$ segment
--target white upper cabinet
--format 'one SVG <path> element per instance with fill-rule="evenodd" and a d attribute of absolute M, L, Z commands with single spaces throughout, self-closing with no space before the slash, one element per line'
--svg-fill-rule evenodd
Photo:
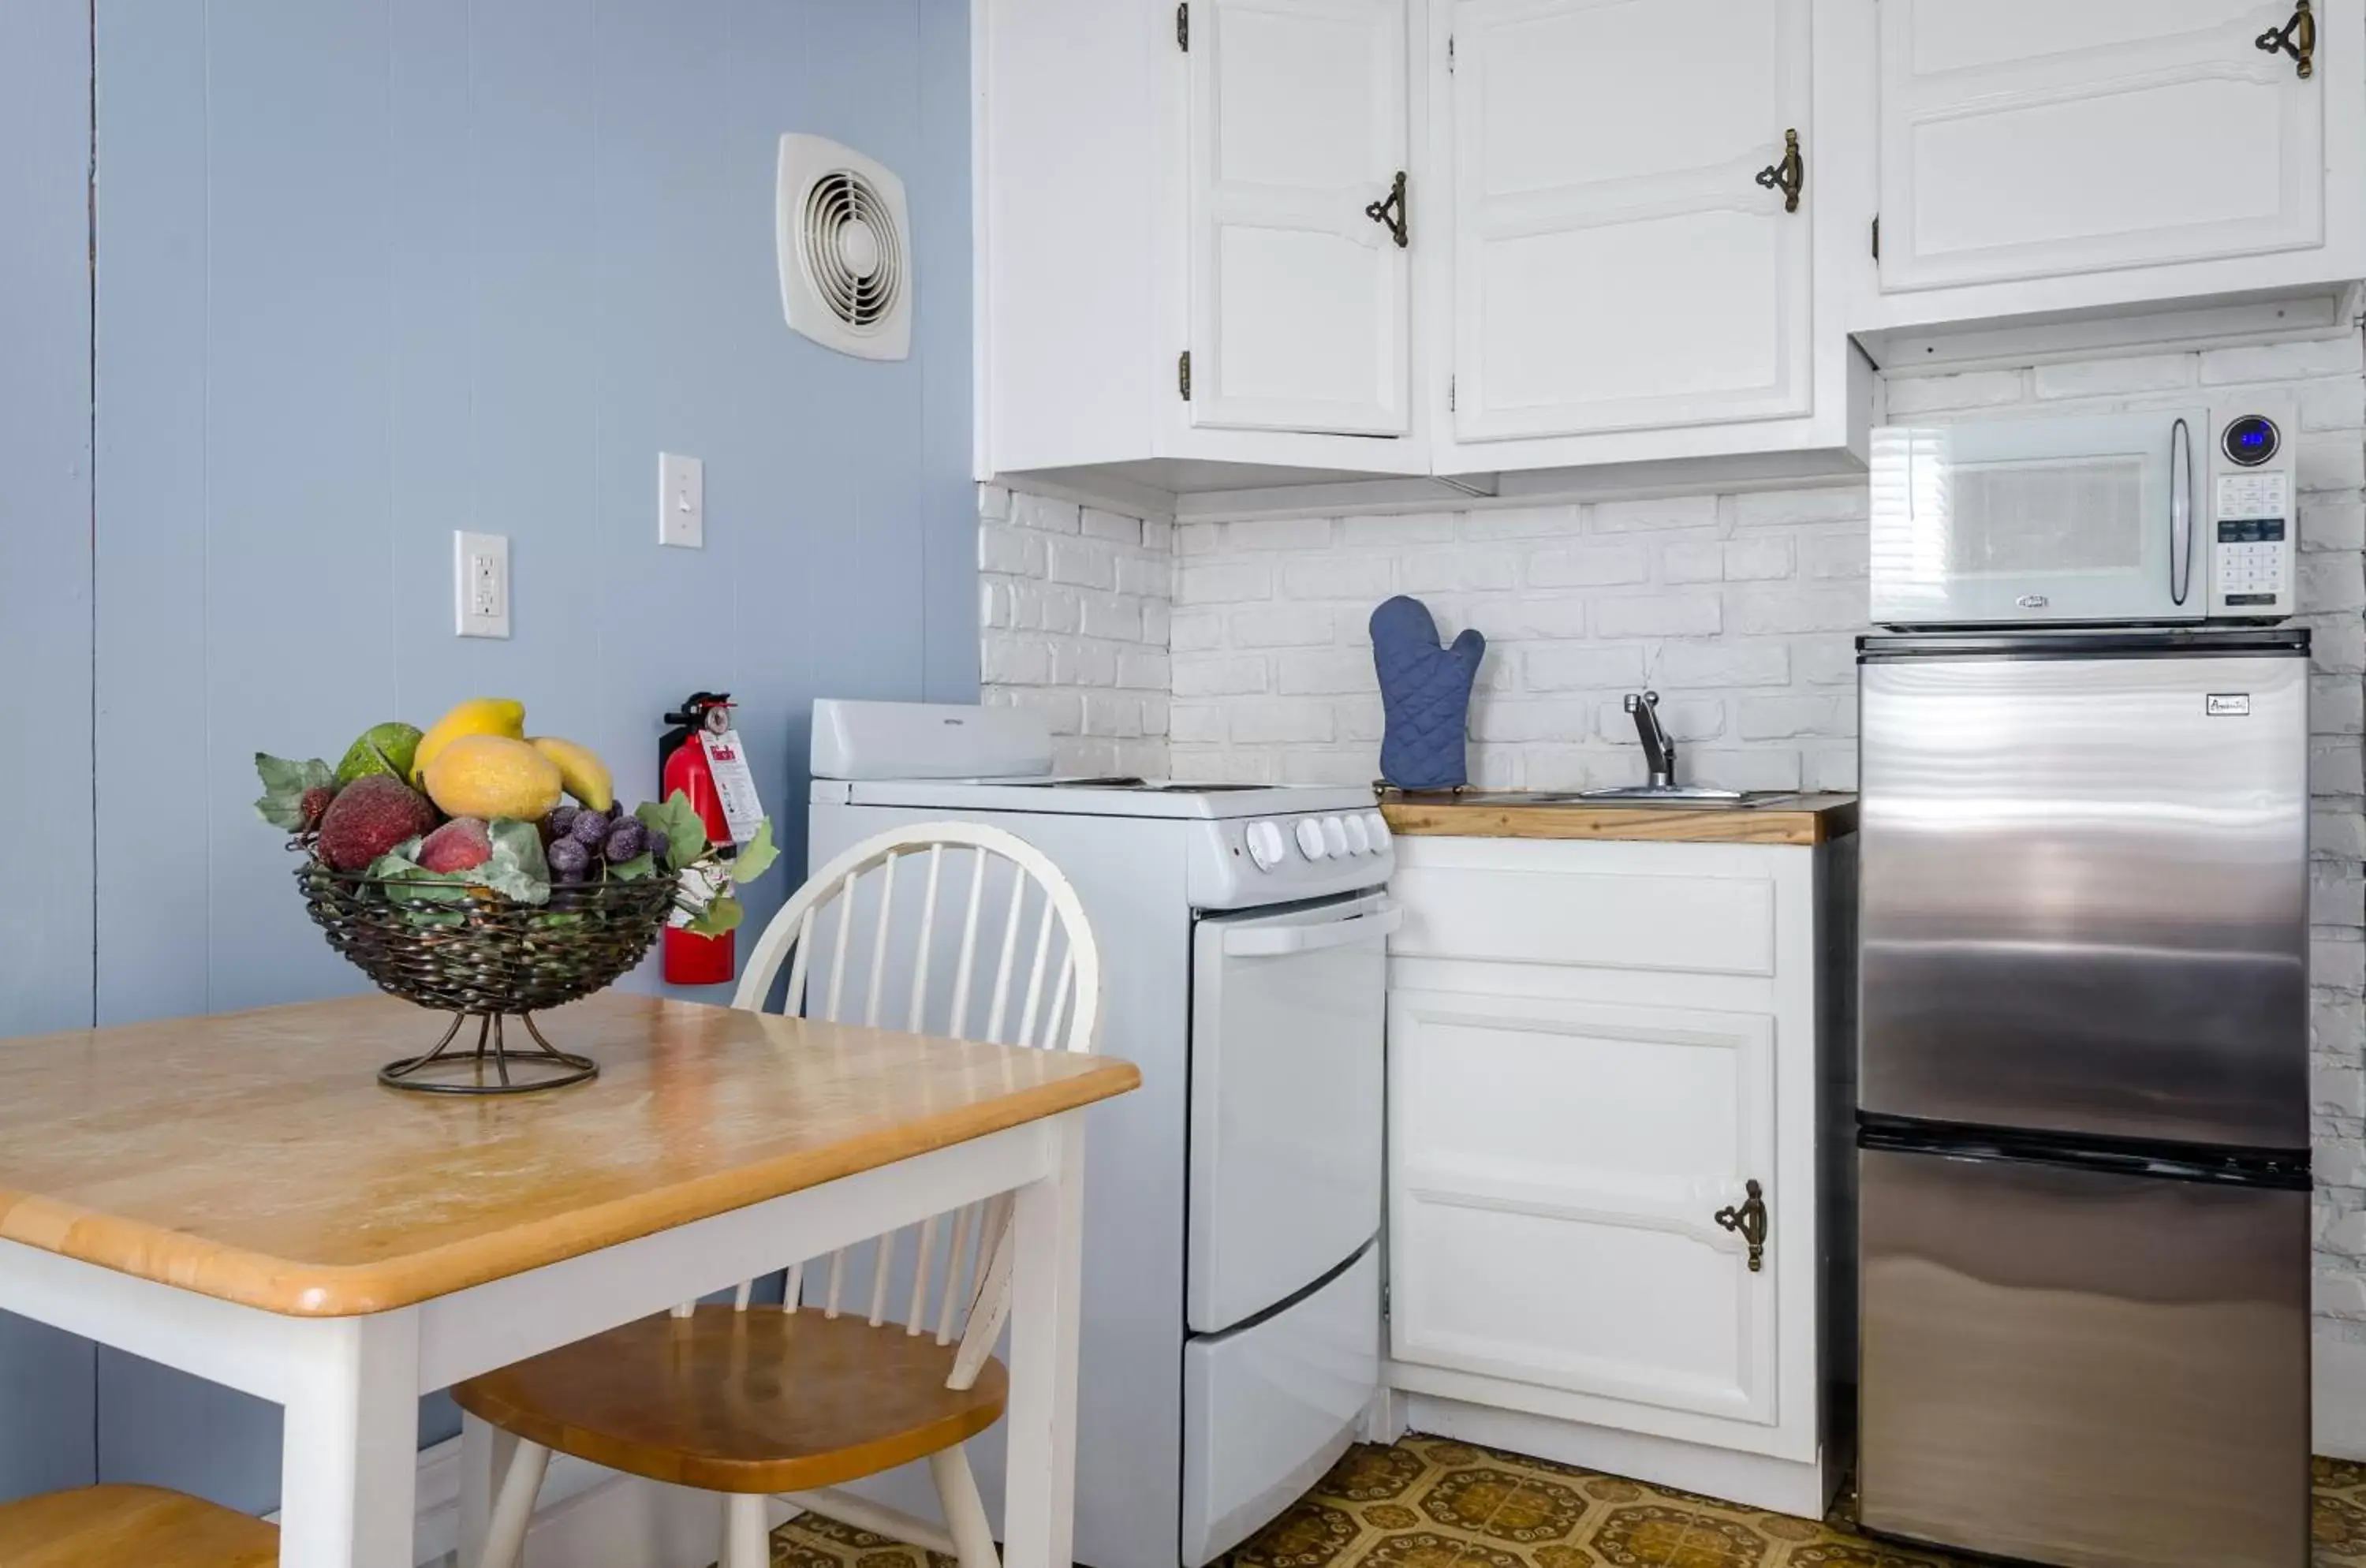
<path fill-rule="evenodd" d="M 1435 320 L 1448 341 L 1438 423 L 1448 434 L 1437 466 L 1472 471 L 1813 448 L 1862 455 L 1865 382 L 1840 330 L 1837 291 L 1866 284 L 1863 237 L 1870 209 L 1870 92 L 1836 69 L 1820 81 L 1820 52 L 1844 45 L 1851 6 L 1822 0 L 1437 0 L 1436 149 L 1452 239 Z"/>
<path fill-rule="evenodd" d="M 1197 0 L 1189 24 L 1192 423 L 1196 425 L 1398 436 L 1409 431 L 1409 275 L 1401 182 L 1409 177 L 1405 0 Z"/>
<path fill-rule="evenodd" d="M 1662 0 L 1459 0 L 1453 32 L 1455 436 L 1465 442 L 1554 435 L 1803 413 L 1810 409 L 1812 192 L 1787 197 L 1782 178 L 1820 148 L 1798 146 L 1812 132 L 1808 0 L 1696 0 L 1673 13 Z"/>
<path fill-rule="evenodd" d="M 1156 508 L 1181 493 L 1429 471 L 1410 310 L 1423 183 L 1409 156 L 1426 129 L 1408 60 L 1412 0 L 974 0 L 977 459 L 980 477 L 1029 476 Z M 1402 209 L 1388 203 L 1402 171 L 1416 226 L 1400 248 L 1388 223 Z"/>
<path fill-rule="evenodd" d="M 1968 320 L 2058 308 L 2132 303 L 2349 279 L 2361 269 L 2360 105 L 2366 93 L 2358 0 L 1882 0 L 1879 8 L 1879 288 L 1884 298 L 1875 321 Z"/>

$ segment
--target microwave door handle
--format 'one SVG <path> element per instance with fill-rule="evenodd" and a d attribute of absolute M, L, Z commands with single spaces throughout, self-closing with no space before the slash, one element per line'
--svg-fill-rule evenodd
<path fill-rule="evenodd" d="M 2192 457 L 2188 422 L 2181 418 L 2173 423 L 2170 457 L 2170 589 L 2172 604 L 2182 607 L 2189 597 L 2192 546 Z"/>

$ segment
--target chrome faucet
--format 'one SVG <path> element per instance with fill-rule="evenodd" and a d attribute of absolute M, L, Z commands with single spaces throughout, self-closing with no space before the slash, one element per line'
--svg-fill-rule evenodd
<path fill-rule="evenodd" d="M 1651 690 L 1625 695 L 1624 709 L 1633 719 L 1646 758 L 1650 786 L 1656 789 L 1673 786 L 1677 749 L 1656 716 L 1658 694 Z"/>

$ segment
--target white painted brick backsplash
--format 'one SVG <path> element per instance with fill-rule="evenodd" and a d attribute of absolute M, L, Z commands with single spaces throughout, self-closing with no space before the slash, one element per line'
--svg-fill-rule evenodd
<path fill-rule="evenodd" d="M 1525 578 L 1527 586 L 1538 588 L 1591 587 L 1647 582 L 1651 577 L 1651 552 L 1642 544 L 1586 546 L 1537 550 L 1528 556 Z"/>
<path fill-rule="evenodd" d="M 2034 390 L 2040 400 L 2121 395 L 2193 387 L 2199 377 L 2199 354 L 2186 353 L 2039 365 L 2034 369 Z"/>
<path fill-rule="evenodd" d="M 1717 524 L 1718 502 L 1715 495 L 1700 495 L 1676 498 L 1597 503 L 1587 510 L 1587 526 L 1594 533 L 1613 533 L 1662 530 L 1682 527 L 1712 527 Z"/>
<path fill-rule="evenodd" d="M 1642 763 L 1622 694 L 1658 689 L 1686 780 L 1741 788 L 1853 788 L 1858 759 L 1853 637 L 1865 629 L 1868 489 L 1859 482 L 1390 515 L 1172 525 L 981 486 L 979 611 L 986 701 L 1034 705 L 1053 717 L 1063 767 L 1166 772 L 1225 782 L 1358 783 L 1374 777 L 1382 724 L 1368 637 L 1370 608 L 1394 592 L 1422 596 L 1448 638 L 1472 626 L 1491 639 L 1471 706 L 1471 776 L 1486 786 L 1566 789 L 1641 782 Z M 2176 406 L 2251 394 L 2292 400 L 2298 412 L 2302 621 L 2315 635 L 2311 713 L 2312 1095 L 2317 1140 L 2319 1331 L 2366 1344 L 2366 361 L 2355 333 L 2327 339 L 1888 378 L 1883 389 L 1888 418 L 1921 421 Z"/>
<path fill-rule="evenodd" d="M 1605 598 L 1596 603 L 1593 620 L 1595 636 L 1617 638 L 1703 637 L 1713 636 L 1722 629 L 1722 608 L 1719 599 L 1712 592 Z"/>
<path fill-rule="evenodd" d="M 1929 412 L 1995 407 L 2021 402 L 2029 395 L 2029 376 L 2024 370 L 2009 370 L 1925 376 L 1899 376 L 1887 378 L 1885 389 L 1885 411 L 1893 421 Z"/>

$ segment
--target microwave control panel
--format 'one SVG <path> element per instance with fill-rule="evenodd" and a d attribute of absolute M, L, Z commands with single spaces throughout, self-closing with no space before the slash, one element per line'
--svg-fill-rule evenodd
<path fill-rule="evenodd" d="M 2265 413 L 2247 412 L 2224 419 L 2214 444 L 2204 537 L 2209 550 L 2209 614 L 2212 618 L 2282 618 L 2295 613 L 2296 488 L 2291 457 L 2285 447 L 2282 422 Z"/>

